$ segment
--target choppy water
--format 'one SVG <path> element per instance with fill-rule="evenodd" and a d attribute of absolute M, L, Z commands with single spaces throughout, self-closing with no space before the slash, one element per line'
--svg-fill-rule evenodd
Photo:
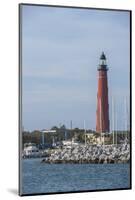
<path fill-rule="evenodd" d="M 21 189 L 23 194 L 42 193 L 53 193 L 62 192 L 75 191 L 96 190 L 111 189 L 126 188 L 130 188 L 130 164 L 50 164 L 40 163 L 41 159 L 26 159 L 22 161 L 22 187 Z"/>

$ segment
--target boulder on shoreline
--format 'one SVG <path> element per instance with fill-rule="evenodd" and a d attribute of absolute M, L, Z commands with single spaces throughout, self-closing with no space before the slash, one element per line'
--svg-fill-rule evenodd
<path fill-rule="evenodd" d="M 106 146 L 100 145 L 95 146 L 89 145 L 80 145 L 73 147 L 70 149 L 66 148 L 66 147 L 62 149 L 58 149 L 52 153 L 49 157 L 44 158 L 41 162 L 43 163 L 54 164 L 68 164 L 66 163 L 73 164 L 96 164 L 115 163 L 128 163 L 130 160 L 130 148 L 129 144 L 123 144 L 118 146 L 110 145 Z"/>

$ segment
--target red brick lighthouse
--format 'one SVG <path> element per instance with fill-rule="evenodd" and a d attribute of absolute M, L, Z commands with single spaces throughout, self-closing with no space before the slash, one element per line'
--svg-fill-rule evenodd
<path fill-rule="evenodd" d="M 96 120 L 96 131 L 100 133 L 105 133 L 109 132 L 109 111 L 108 94 L 108 85 L 107 72 L 108 70 L 106 62 L 106 57 L 103 51 L 100 58 L 100 63 L 98 69 L 98 84 L 97 99 L 97 103 Z"/>

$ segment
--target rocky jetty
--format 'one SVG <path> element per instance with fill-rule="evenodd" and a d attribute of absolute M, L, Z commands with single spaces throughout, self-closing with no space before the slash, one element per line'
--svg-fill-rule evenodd
<path fill-rule="evenodd" d="M 42 160 L 42 162 L 51 164 L 68 163 L 77 164 L 96 163 L 128 163 L 130 160 L 130 146 L 129 144 L 113 145 L 86 145 L 86 146 L 81 144 L 76 146 L 71 146 L 71 148 L 67 147 L 64 147 L 60 149 L 57 149 L 50 154 L 51 155 L 47 157 Z"/>

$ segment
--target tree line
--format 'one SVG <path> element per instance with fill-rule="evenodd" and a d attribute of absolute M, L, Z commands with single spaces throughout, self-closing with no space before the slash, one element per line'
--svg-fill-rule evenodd
<path fill-rule="evenodd" d="M 72 140 L 72 138 L 75 138 L 76 141 L 83 143 L 85 142 L 84 129 L 75 128 L 73 129 L 67 129 L 65 125 L 63 125 L 59 128 L 56 126 L 54 126 L 50 129 L 52 130 L 56 130 L 56 133 L 44 133 L 44 143 L 47 144 L 51 144 L 54 142 L 52 141 L 59 142 L 60 142 L 64 140 Z M 42 144 L 42 132 L 38 130 L 35 130 L 31 132 L 27 131 L 23 131 L 22 136 L 22 142 L 24 148 L 24 144 L 29 143 L 34 143 L 39 146 L 40 145 Z M 119 143 L 127 137 L 129 140 L 130 138 L 130 136 L 129 131 L 116 131 L 115 130 L 114 135 L 115 142 Z M 95 131 L 88 129 L 90 130 L 86 130 L 86 133 L 94 133 L 96 138 L 100 136 L 100 133 L 96 133 Z M 111 140 L 113 140 L 113 136 L 111 133 Z"/>
<path fill-rule="evenodd" d="M 60 142 L 64 140 L 70 140 L 74 137 L 75 137 L 77 141 L 84 142 L 84 129 L 75 128 L 73 129 L 67 129 L 65 125 L 63 125 L 59 128 L 56 126 L 54 126 L 50 129 L 52 130 L 56 130 L 56 133 L 44 133 L 44 142 L 48 144 L 52 144 L 54 138 L 55 142 Z M 22 135 L 22 139 L 23 147 L 25 143 L 36 143 L 34 144 L 38 145 L 42 143 L 42 132 L 38 130 L 35 130 L 31 132 L 27 131 L 23 131 Z M 95 131 L 90 130 L 85 131 L 91 133 Z"/>

